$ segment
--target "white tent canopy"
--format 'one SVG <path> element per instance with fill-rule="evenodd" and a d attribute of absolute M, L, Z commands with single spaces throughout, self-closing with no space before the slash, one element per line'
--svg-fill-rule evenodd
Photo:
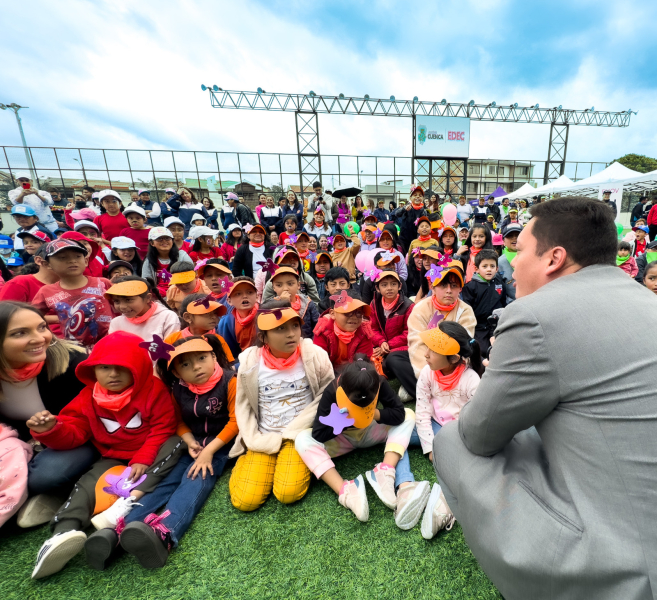
<path fill-rule="evenodd" d="M 559 189 L 554 189 L 552 193 L 562 193 L 567 192 L 581 195 L 598 196 L 600 186 L 623 185 L 625 180 L 641 175 L 641 174 L 628 168 L 617 162 L 615 162 L 602 171 L 588 178 L 575 182 L 570 182 L 570 185 L 563 186 Z"/>
<path fill-rule="evenodd" d="M 657 170 L 646 173 L 639 174 L 624 181 L 623 184 L 624 191 L 638 193 L 644 193 L 650 190 L 657 188 Z"/>
<path fill-rule="evenodd" d="M 558 179 L 540 187 L 536 188 L 529 186 L 525 189 L 528 184 L 526 184 L 509 197 L 517 199 L 522 198 L 526 198 L 541 195 L 547 195 L 557 193 L 562 189 L 574 185 L 574 182 L 564 175 L 558 178 Z"/>
<path fill-rule="evenodd" d="M 506 197 L 510 200 L 521 198 L 534 195 L 535 188 L 528 183 L 526 183 L 517 190 Z"/>

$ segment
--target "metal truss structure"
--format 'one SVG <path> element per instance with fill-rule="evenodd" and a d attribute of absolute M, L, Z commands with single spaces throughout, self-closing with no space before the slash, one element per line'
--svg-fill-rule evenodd
<path fill-rule="evenodd" d="M 499 105 L 495 102 L 479 105 L 473 100 L 467 103 L 453 103 L 444 99 L 438 102 L 421 101 L 416 97 L 411 100 L 397 100 L 393 95 L 388 99 L 361 97 L 318 95 L 311 91 L 307 94 L 269 93 L 259 88 L 256 92 L 224 90 L 215 85 L 209 86 L 201 85 L 202 90 L 209 92 L 212 108 L 289 112 L 295 112 L 301 189 L 312 183 L 312 178 L 321 178 L 321 162 L 319 150 L 318 114 L 337 114 L 400 117 L 433 116 L 460 117 L 478 121 L 536 124 L 550 124 L 550 143 L 543 183 L 564 173 L 569 126 L 626 127 L 630 124 L 631 115 L 637 112 L 630 110 L 616 112 L 606 111 L 565 109 L 561 106 L 541 109 L 538 105 L 522 107 L 517 104 Z M 417 165 L 417 172 L 421 171 L 421 166 Z M 447 173 L 451 170 L 448 164 Z"/>

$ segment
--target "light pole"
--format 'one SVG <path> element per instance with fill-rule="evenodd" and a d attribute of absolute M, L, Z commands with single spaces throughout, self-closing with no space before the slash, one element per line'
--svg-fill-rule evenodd
<path fill-rule="evenodd" d="M 21 120 L 19 114 L 19 110 L 23 108 L 30 108 L 28 107 L 23 107 L 14 103 L 7 105 L 0 103 L 0 109 L 4 110 L 9 109 L 13 111 L 15 115 L 19 130 L 27 162 L 28 167 L 32 177 L 32 180 L 36 182 L 36 175 L 34 169 L 27 146 L 22 126 Z"/>

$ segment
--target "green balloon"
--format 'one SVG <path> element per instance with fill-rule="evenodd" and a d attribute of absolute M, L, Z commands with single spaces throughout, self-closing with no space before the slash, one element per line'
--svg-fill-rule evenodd
<path fill-rule="evenodd" d="M 616 223 L 617 233 L 619 240 L 623 235 L 624 227 L 621 223 L 617 222 Z"/>
<path fill-rule="evenodd" d="M 400 227 L 399 225 L 395 225 L 395 226 L 397 230 L 398 236 L 400 233 Z"/>
<path fill-rule="evenodd" d="M 446 202 L 442 204 L 440 208 L 440 213 L 442 217 L 443 213 L 445 207 L 450 205 L 452 203 L 448 202 Z"/>
<path fill-rule="evenodd" d="M 359 234 L 361 230 L 359 225 L 354 221 L 346 222 L 343 226 L 343 231 L 345 231 L 345 233 L 348 233 L 348 229 L 349 231 L 350 227 L 354 234 Z"/>

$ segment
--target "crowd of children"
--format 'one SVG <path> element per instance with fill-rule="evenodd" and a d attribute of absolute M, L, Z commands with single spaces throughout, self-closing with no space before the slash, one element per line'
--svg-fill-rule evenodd
<path fill-rule="evenodd" d="M 104 570 L 120 546 L 146 568 L 162 567 L 202 507 L 219 477 L 234 458 L 229 483 L 231 505 L 241 511 L 255 511 L 271 496 L 288 505 L 305 497 L 314 474 L 336 493 L 338 502 L 363 522 L 370 518 L 365 480 L 404 531 L 421 521 L 421 535 L 429 540 L 455 522 L 438 483 L 414 480 L 406 448 L 417 445 L 431 461 L 433 437 L 458 414 L 477 389 L 500 310 L 515 300 L 514 267 L 518 237 L 530 216 L 505 203 L 499 214 L 482 202 L 474 208 L 460 204 L 456 219 L 425 209 L 425 190 L 414 185 L 407 205 L 394 210 L 346 210 L 337 200 L 333 211 L 319 201 L 305 224 L 295 196 L 282 213 L 267 200 L 257 224 L 229 224 L 224 237 L 206 226 L 206 216 L 187 198 L 185 220 L 174 215 L 161 220 L 147 196 L 123 210 L 118 193 L 108 190 L 99 193 L 103 214 L 67 206 L 65 216 L 74 231 L 50 233 L 29 206 L 18 205 L 11 211 L 19 226 L 15 241 L 31 271 L 6 280 L 0 292 L 0 388 L 4 400 L 0 407 L 0 525 L 14 515 L 21 527 L 50 522 L 51 535 L 38 553 L 32 578 L 39 579 L 57 572 L 84 547 L 89 567 Z M 648 228 L 640 218 L 618 245 L 617 267 L 657 294 L 657 242 L 647 242 Z M 88 448 L 67 484 L 67 501 L 55 507 L 43 488 L 31 483 L 29 465 L 42 461 L 29 441 L 38 441 L 51 461 L 74 449 Z M 381 462 L 356 479 L 344 480 L 333 460 L 341 455 L 378 444 L 384 445 Z M 53 402 L 39 375 L 66 376 L 77 382 L 66 402 Z M 2 475 L 9 467 L 19 473 L 11 483 Z M 71 352 L 80 356 L 69 368 Z M 415 412 L 403 403 L 415 400 Z M 66 366 L 55 366 L 55 354 Z"/>

